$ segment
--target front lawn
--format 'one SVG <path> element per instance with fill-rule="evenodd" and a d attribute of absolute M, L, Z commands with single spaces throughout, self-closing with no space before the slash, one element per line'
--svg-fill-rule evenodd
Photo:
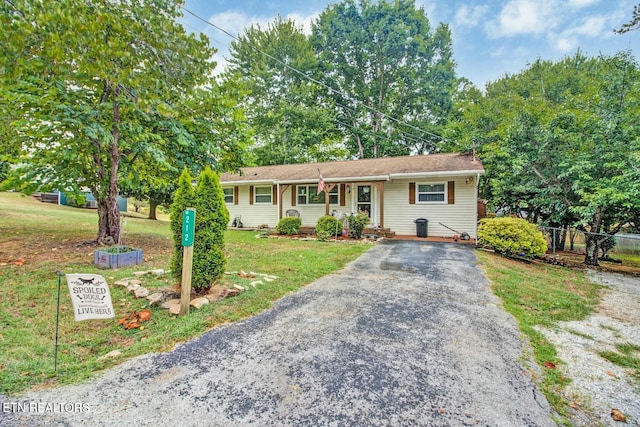
<path fill-rule="evenodd" d="M 58 355 L 58 370 L 54 372 L 55 324 L 58 281 L 56 273 L 101 273 L 110 284 L 119 279 L 131 277 L 134 271 L 167 268 L 172 246 L 168 222 L 150 220 L 128 216 L 123 219 L 123 244 L 144 249 L 144 263 L 140 266 L 110 270 L 97 269 L 93 264 L 93 241 L 97 230 L 97 211 L 53 205 L 14 193 L 0 193 L 0 394 L 16 395 L 33 388 L 76 382 L 130 358 L 147 353 L 165 351 L 218 325 L 256 314 L 270 307 L 273 302 L 324 275 L 341 268 L 367 250 L 370 245 L 355 243 L 329 243 L 283 239 L 256 239 L 257 232 L 231 230 L 226 235 L 228 261 L 227 270 L 231 272 L 255 272 L 278 276 L 275 281 L 248 287 L 248 280 L 234 274 L 225 277 L 225 281 L 241 285 L 247 289 L 237 297 L 224 299 L 197 310 L 192 309 L 189 316 L 178 318 L 159 308 L 152 308 L 152 316 L 142 329 L 124 330 L 117 320 L 132 311 L 147 308 L 146 300 L 136 300 L 121 288 L 111 286 L 111 294 L 116 316 L 112 319 L 75 322 L 66 282 L 62 279 Z M 152 288 L 169 287 L 176 284 L 176 280 L 166 276 L 144 276 L 144 286 Z M 121 350 L 122 354 L 114 359 L 100 359 L 112 350 Z"/>

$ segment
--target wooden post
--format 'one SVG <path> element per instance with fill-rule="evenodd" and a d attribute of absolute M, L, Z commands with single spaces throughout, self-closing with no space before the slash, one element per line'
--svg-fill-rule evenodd
<path fill-rule="evenodd" d="M 192 267 L 193 261 L 193 246 L 188 246 L 183 248 L 183 261 L 182 274 L 181 289 L 180 310 L 179 315 L 181 316 L 189 314 L 190 301 L 191 295 Z"/>

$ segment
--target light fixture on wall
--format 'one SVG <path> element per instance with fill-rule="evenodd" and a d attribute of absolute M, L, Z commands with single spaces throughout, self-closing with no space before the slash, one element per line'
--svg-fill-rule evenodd
<path fill-rule="evenodd" d="M 474 179 L 474 177 L 467 177 L 465 181 L 467 183 L 465 184 L 469 184 L 473 183 Z"/>

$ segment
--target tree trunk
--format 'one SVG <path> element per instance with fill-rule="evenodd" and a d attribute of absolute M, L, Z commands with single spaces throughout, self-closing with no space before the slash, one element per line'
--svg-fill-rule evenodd
<path fill-rule="evenodd" d="M 590 233 L 585 232 L 585 238 L 586 250 L 584 264 L 591 266 L 598 266 L 599 246 L 599 237 L 597 233 L 599 233 L 601 228 L 603 215 L 602 214 L 601 208 L 597 208 L 592 218 L 590 226 Z"/>
<path fill-rule="evenodd" d="M 155 200 L 151 199 L 149 199 L 149 212 L 148 219 L 153 220 L 157 220 L 157 217 L 156 212 L 158 204 Z"/>
<path fill-rule="evenodd" d="M 101 243 L 106 244 L 120 244 L 120 235 L 121 231 L 120 222 L 120 216 L 118 204 L 118 171 L 120 158 L 119 145 L 119 123 L 120 119 L 119 98 L 121 90 L 121 86 L 116 86 L 113 90 L 113 108 L 112 112 L 113 116 L 112 133 L 109 154 L 110 159 L 109 182 L 108 191 L 97 198 L 99 215 L 98 234 L 97 240 Z"/>

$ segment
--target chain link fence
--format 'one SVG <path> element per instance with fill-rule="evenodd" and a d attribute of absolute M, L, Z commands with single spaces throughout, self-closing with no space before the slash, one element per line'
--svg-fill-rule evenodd
<path fill-rule="evenodd" d="M 604 256 L 608 254 L 627 254 L 640 255 L 640 234 L 629 234 L 623 233 L 612 235 L 601 233 L 592 233 L 574 228 L 539 227 L 547 239 L 548 247 L 555 257 L 557 253 L 566 251 L 583 254 L 585 251 L 587 236 L 595 236 L 599 243 L 600 248 L 605 251 L 599 255 Z"/>

